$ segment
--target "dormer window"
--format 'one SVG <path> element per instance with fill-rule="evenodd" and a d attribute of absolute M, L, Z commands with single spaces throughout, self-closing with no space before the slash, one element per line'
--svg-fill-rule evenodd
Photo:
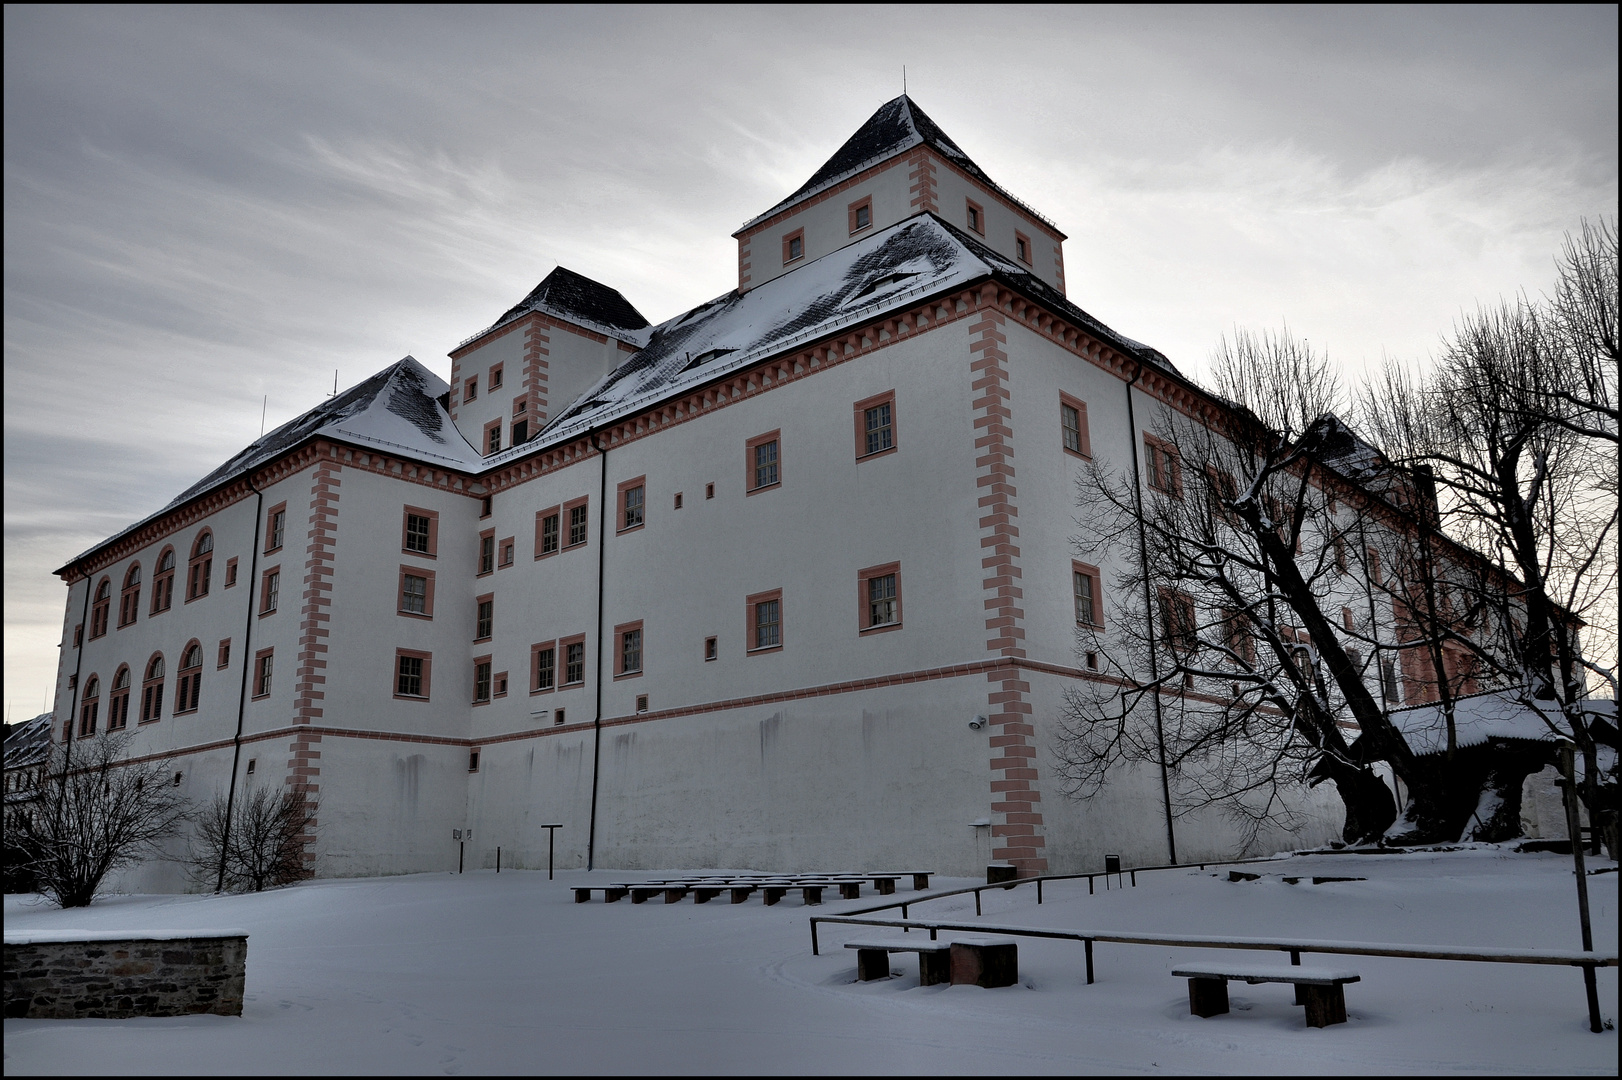
<path fill-rule="evenodd" d="M 849 231 L 852 235 L 870 227 L 872 222 L 871 196 L 861 199 L 848 205 L 849 225 Z"/>
<path fill-rule="evenodd" d="M 804 229 L 801 228 L 783 238 L 783 260 L 786 265 L 804 257 Z"/>

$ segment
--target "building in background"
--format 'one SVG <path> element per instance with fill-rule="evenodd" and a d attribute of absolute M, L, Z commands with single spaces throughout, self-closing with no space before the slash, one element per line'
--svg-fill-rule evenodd
<path fill-rule="evenodd" d="M 654 327 L 616 290 L 562 268 L 453 353 L 449 386 L 409 356 L 268 434 L 151 516 L 69 561 L 54 737 L 132 730 L 137 753 L 172 756 L 179 783 L 200 800 L 237 783 L 302 786 L 319 808 L 305 859 L 323 877 L 448 869 L 467 840 L 473 864 L 545 862 L 548 822 L 561 822 L 560 863 L 604 867 L 720 866 L 786 870 L 911 866 L 964 875 L 1003 859 L 1030 873 L 1099 867 L 1105 850 L 1142 864 L 1164 860 L 1165 812 L 1158 778 L 1146 776 L 1086 805 L 1059 798 L 1044 760 L 1066 686 L 1096 676 L 1076 655 L 1077 626 L 1101 622 L 1113 571 L 1075 560 L 1076 475 L 1094 458 L 1129 469 L 1135 444 L 1154 445 L 1158 411 L 1215 404 L 1160 353 L 1101 324 L 1065 296 L 1064 233 L 992 180 L 905 96 L 884 105 L 803 187 L 738 230 L 738 288 Z M 1235 834 L 1214 811 L 1178 822 L 1183 857 L 1232 855 Z M 1267 849 L 1337 836 L 1339 806 L 1303 788 L 1304 834 L 1260 838 Z M 134 888 L 180 888 L 180 869 L 153 862 L 130 880 Z"/>

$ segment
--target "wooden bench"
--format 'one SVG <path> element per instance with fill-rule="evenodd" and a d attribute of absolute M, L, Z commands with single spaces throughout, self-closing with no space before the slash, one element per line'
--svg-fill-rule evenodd
<path fill-rule="evenodd" d="M 1296 1004 L 1305 1006 L 1307 1026 L 1319 1028 L 1347 1021 L 1343 988 L 1346 983 L 1360 981 L 1360 976 L 1352 970 L 1295 966 L 1210 963 L 1185 965 L 1174 969 L 1172 975 L 1188 979 L 1190 1012 L 1201 1017 L 1209 1017 L 1229 1012 L 1227 980 L 1238 979 L 1250 984 L 1271 983 L 1290 983 L 1296 987 Z"/>
<path fill-rule="evenodd" d="M 593 891 L 602 891 L 606 903 L 613 903 L 623 898 L 629 894 L 629 888 L 621 886 L 595 886 L 591 887 L 574 887 L 575 903 L 588 903 Z"/>
<path fill-rule="evenodd" d="M 845 943 L 845 947 L 857 950 L 857 981 L 871 981 L 889 976 L 888 954 L 896 952 L 915 952 L 919 954 L 920 986 L 927 986 L 949 983 L 951 974 L 950 956 L 952 947 L 949 943 L 934 941 L 909 942 L 893 939 L 864 939 Z"/>

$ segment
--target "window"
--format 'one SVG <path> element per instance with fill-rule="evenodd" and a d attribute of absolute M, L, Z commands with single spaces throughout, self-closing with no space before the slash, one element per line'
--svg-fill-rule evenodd
<path fill-rule="evenodd" d="M 108 731 L 120 730 L 126 727 L 131 693 L 131 678 L 130 669 L 126 666 L 121 666 L 115 675 L 111 688 L 109 704 Z"/>
<path fill-rule="evenodd" d="M 224 585 L 227 588 L 233 587 L 237 582 L 238 560 L 236 557 L 232 557 L 227 560 L 226 567 Z"/>
<path fill-rule="evenodd" d="M 487 594 L 477 598 L 475 640 L 489 640 L 493 635 L 493 594 Z"/>
<path fill-rule="evenodd" d="M 1378 585 L 1383 583 L 1379 552 L 1370 546 L 1367 550 L 1368 564 L 1368 578 L 1371 583 Z"/>
<path fill-rule="evenodd" d="M 98 725 L 100 685 L 97 677 L 93 674 L 86 683 L 80 710 L 79 736 L 83 738 L 95 734 Z"/>
<path fill-rule="evenodd" d="M 804 229 L 802 228 L 783 237 L 783 261 L 785 265 L 798 260 L 804 256 Z"/>
<path fill-rule="evenodd" d="M 470 751 L 468 769 L 470 773 L 479 771 L 480 751 L 476 749 Z"/>
<path fill-rule="evenodd" d="M 871 197 L 869 196 L 848 205 L 848 217 L 849 233 L 854 234 L 871 226 L 872 222 L 872 216 Z"/>
<path fill-rule="evenodd" d="M 537 512 L 535 527 L 535 558 L 540 558 L 555 553 L 559 548 L 559 508 L 553 507 Z"/>
<path fill-rule="evenodd" d="M 492 365 L 489 374 L 489 387 L 492 391 L 499 388 L 503 385 L 503 377 L 504 365 L 500 364 Z"/>
<path fill-rule="evenodd" d="M 645 519 L 645 490 L 644 477 L 638 477 L 618 485 L 620 531 L 622 532 L 643 526 Z"/>
<path fill-rule="evenodd" d="M 750 644 L 747 652 L 751 653 L 782 648 L 783 641 L 783 628 L 781 590 L 767 592 L 749 596 L 746 601 L 747 618 L 746 639 Z"/>
<path fill-rule="evenodd" d="M 1222 613 L 1224 645 L 1246 666 L 1254 668 L 1256 661 L 1256 654 L 1254 638 L 1244 613 L 1236 609 L 1224 609 Z"/>
<path fill-rule="evenodd" d="M 515 420 L 512 426 L 512 444 L 516 446 L 527 441 L 529 436 L 528 433 L 529 423 L 527 419 Z"/>
<path fill-rule="evenodd" d="M 1028 265 L 1032 263 L 1031 244 L 1029 239 L 1021 233 L 1015 232 L 1015 248 L 1018 259 Z"/>
<path fill-rule="evenodd" d="M 466 380 L 463 398 L 464 403 L 476 400 L 478 393 L 478 379 L 475 377 Z"/>
<path fill-rule="evenodd" d="M 901 625 L 901 599 L 899 563 L 891 563 L 859 571 L 859 627 L 861 631 L 895 629 Z"/>
<path fill-rule="evenodd" d="M 218 645 L 217 666 L 218 669 L 223 669 L 229 666 L 231 651 L 231 639 L 227 638 L 220 641 Z"/>
<path fill-rule="evenodd" d="M 137 621 L 141 576 L 139 563 L 134 563 L 127 571 L 121 592 L 119 626 L 123 627 Z"/>
<path fill-rule="evenodd" d="M 423 700 L 429 699 L 431 667 L 431 654 L 406 650 L 396 650 L 396 663 L 395 697 Z"/>
<path fill-rule="evenodd" d="M 894 449 L 896 444 L 894 390 L 859 402 L 853 406 L 856 429 L 856 455 L 858 459 L 884 453 Z"/>
<path fill-rule="evenodd" d="M 1066 394 L 1060 393 L 1060 404 L 1062 443 L 1067 452 L 1083 457 L 1090 457 L 1090 440 L 1087 419 L 1087 407 L 1083 402 Z"/>
<path fill-rule="evenodd" d="M 674 495 L 674 509 L 678 510 L 683 508 L 683 492 L 676 492 Z"/>
<path fill-rule="evenodd" d="M 279 594 L 280 572 L 279 566 L 268 569 L 263 573 L 260 600 L 260 615 L 269 614 L 277 610 L 279 603 Z"/>
<path fill-rule="evenodd" d="M 1075 618 L 1077 625 L 1098 628 L 1103 627 L 1100 571 L 1095 567 L 1077 562 L 1072 562 L 1072 574 Z"/>
<path fill-rule="evenodd" d="M 110 608 L 111 592 L 110 579 L 104 578 L 97 586 L 92 607 L 90 636 L 92 640 L 101 637 L 107 632 Z"/>
<path fill-rule="evenodd" d="M 493 455 L 501 450 L 502 429 L 502 421 L 498 419 L 486 424 L 485 431 L 486 455 Z"/>
<path fill-rule="evenodd" d="M 198 537 L 194 545 L 188 568 L 187 600 L 190 601 L 207 595 L 209 591 L 212 561 L 213 541 L 212 533 L 206 530 Z"/>
<path fill-rule="evenodd" d="M 1385 702 L 1391 704 L 1399 704 L 1399 695 L 1395 664 L 1390 658 L 1381 660 L 1382 689 Z"/>
<path fill-rule="evenodd" d="M 779 431 L 772 431 L 747 441 L 746 445 L 748 492 L 753 492 L 776 486 L 780 483 L 780 456 Z"/>
<path fill-rule="evenodd" d="M 397 610 L 401 613 L 432 618 L 433 610 L 434 573 L 419 568 L 401 565 L 400 570 L 400 584 Z"/>
<path fill-rule="evenodd" d="M 1339 573 L 1346 573 L 1348 568 L 1345 539 L 1337 534 L 1332 541 L 1333 548 L 1334 566 Z"/>
<path fill-rule="evenodd" d="M 503 567 L 511 566 L 514 560 L 515 538 L 509 537 L 500 541 L 498 548 L 500 555 L 498 566 Z"/>
<path fill-rule="evenodd" d="M 156 614 L 170 609 L 172 605 L 172 595 L 176 561 L 174 548 L 166 548 L 160 556 L 154 577 L 152 603 L 150 614 Z"/>
<path fill-rule="evenodd" d="M 578 546 L 587 542 L 588 536 L 587 516 L 588 505 L 585 499 L 567 507 L 569 516 L 567 547 L 573 547 Z"/>
<path fill-rule="evenodd" d="M 1185 594 L 1162 588 L 1160 592 L 1161 633 L 1162 639 L 1173 652 L 1186 657 L 1196 651 L 1198 642 L 1193 599 Z"/>
<path fill-rule="evenodd" d="M 143 684 L 142 704 L 139 719 L 141 723 L 153 722 L 160 718 L 162 709 L 164 690 L 165 664 L 162 655 L 158 654 L 150 659 L 146 669 Z"/>
<path fill-rule="evenodd" d="M 482 576 L 493 572 L 495 560 L 495 539 L 493 530 L 482 533 L 479 538 L 478 576 Z"/>
<path fill-rule="evenodd" d="M 572 685 L 584 683 L 584 642 L 582 637 L 572 641 L 560 642 L 565 662 L 564 685 Z"/>
<path fill-rule="evenodd" d="M 1352 610 L 1348 607 L 1343 606 L 1342 611 L 1342 620 L 1344 629 L 1350 632 L 1355 631 L 1355 620 Z"/>
<path fill-rule="evenodd" d="M 493 496 L 487 494 L 482 497 L 481 502 L 480 518 L 487 518 L 492 515 L 493 503 Z"/>
<path fill-rule="evenodd" d="M 256 654 L 254 673 L 253 698 L 265 698 L 271 693 L 273 669 L 273 650 L 263 650 Z"/>
<path fill-rule="evenodd" d="M 706 483 L 706 499 L 713 499 L 715 496 L 715 487 L 713 483 Z"/>
<path fill-rule="evenodd" d="M 200 688 L 202 669 L 202 653 L 200 643 L 193 641 L 183 652 L 178 675 L 177 694 L 174 711 L 175 715 L 195 711 L 199 708 Z"/>
<path fill-rule="evenodd" d="M 438 513 L 428 510 L 408 506 L 404 509 L 402 549 L 407 552 L 432 558 L 437 556 L 437 529 Z"/>
<path fill-rule="evenodd" d="M 551 642 L 532 646 L 532 693 L 552 690 L 556 684 L 556 646 Z"/>
<path fill-rule="evenodd" d="M 247 775 L 253 775 L 256 770 L 256 758 L 250 758 L 245 769 Z"/>
<path fill-rule="evenodd" d="M 1091 671 L 1098 671 L 1100 665 L 1098 652 L 1094 651 L 1087 651 L 1085 654 L 1085 664 L 1087 669 Z"/>
<path fill-rule="evenodd" d="M 286 502 L 272 506 L 268 514 L 264 550 L 266 554 L 276 551 L 283 547 L 284 541 L 286 518 Z"/>
<path fill-rule="evenodd" d="M 565 723 L 565 709 L 561 708 L 554 709 L 554 725 L 561 725 Z"/>
<path fill-rule="evenodd" d="M 615 628 L 615 632 L 617 644 L 616 655 L 617 662 L 616 677 L 623 677 L 641 675 L 643 668 L 643 624 L 639 621 L 634 623 L 623 624 Z"/>
<path fill-rule="evenodd" d="M 1144 439 L 1148 484 L 1153 489 L 1181 499 L 1182 491 L 1180 471 L 1180 456 L 1174 445 L 1151 435 L 1145 434 Z"/>
<path fill-rule="evenodd" d="M 712 661 L 718 659 L 718 640 L 715 636 L 705 637 L 704 648 L 704 661 Z"/>
<path fill-rule="evenodd" d="M 82 623 L 76 624 L 73 636 L 73 648 L 78 649 L 82 648 L 84 627 Z"/>
<path fill-rule="evenodd" d="M 492 687 L 492 670 L 489 656 L 475 659 L 474 668 L 474 676 L 473 699 L 474 704 L 488 703 L 491 699 Z"/>
<path fill-rule="evenodd" d="M 983 236 L 985 232 L 984 223 L 984 215 L 982 207 L 971 200 L 966 200 L 966 219 L 968 227 L 972 232 Z"/>

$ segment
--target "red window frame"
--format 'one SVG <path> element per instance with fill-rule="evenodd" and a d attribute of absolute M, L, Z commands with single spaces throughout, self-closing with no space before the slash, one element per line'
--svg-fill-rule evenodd
<path fill-rule="evenodd" d="M 586 654 L 584 649 L 585 639 L 584 633 L 568 637 L 559 639 L 557 643 L 557 656 L 558 668 L 557 685 L 559 689 L 585 685 Z M 579 679 L 567 680 L 568 648 L 577 645 L 581 646 L 581 672 Z"/>
<path fill-rule="evenodd" d="M 104 576 L 95 588 L 95 597 L 92 604 L 90 632 L 90 639 L 94 640 L 107 634 L 110 612 L 112 589 L 110 577 Z"/>
<path fill-rule="evenodd" d="M 1015 234 L 1015 242 L 1016 258 L 1027 265 L 1034 267 L 1034 252 L 1029 237 L 1016 229 Z M 1022 250 L 1025 254 L 1019 254 Z"/>
<path fill-rule="evenodd" d="M 967 228 L 972 232 L 982 237 L 986 234 L 985 223 L 985 216 L 983 207 L 973 200 L 966 198 L 966 213 L 965 217 Z"/>
<path fill-rule="evenodd" d="M 405 564 L 399 564 L 396 613 L 408 617 L 432 620 L 433 616 L 435 587 L 435 571 Z M 419 613 L 405 609 L 405 581 L 408 576 L 425 578 L 424 611 Z"/>
<path fill-rule="evenodd" d="M 1144 432 L 1143 438 L 1147 468 L 1147 483 L 1150 488 L 1180 499 L 1183 495 L 1181 455 L 1174 443 Z"/>
<path fill-rule="evenodd" d="M 198 711 L 203 664 L 201 645 L 197 639 L 192 639 L 181 651 L 181 667 L 177 669 L 177 692 L 174 704 L 173 715 L 177 716 Z M 196 664 L 188 667 L 184 666 L 187 658 L 192 654 L 194 649 L 196 654 Z"/>
<path fill-rule="evenodd" d="M 804 234 L 806 230 L 802 227 L 782 236 L 782 244 L 783 263 L 785 266 L 803 260 L 805 256 Z M 799 254 L 791 256 L 792 242 L 799 240 Z"/>
<path fill-rule="evenodd" d="M 121 628 L 137 621 L 140 593 L 140 575 L 141 567 L 139 562 L 135 562 L 127 569 L 120 595 L 120 616 L 118 626 Z"/>
<path fill-rule="evenodd" d="M 780 429 L 776 429 L 746 440 L 746 494 L 751 495 L 759 492 L 776 489 L 781 486 L 783 477 L 783 451 Z M 756 485 L 757 474 L 756 449 L 771 443 L 776 443 L 775 478 L 766 484 Z"/>
<path fill-rule="evenodd" d="M 1104 629 L 1102 582 L 1101 573 L 1098 567 L 1073 560 L 1071 564 L 1072 574 L 1072 597 L 1074 605 L 1079 609 L 1079 598 L 1075 588 L 1075 575 L 1080 575 L 1090 581 L 1092 589 L 1091 601 L 1092 613 L 1092 622 L 1083 622 L 1079 610 L 1075 611 L 1077 626 L 1087 626 L 1094 629 Z"/>
<path fill-rule="evenodd" d="M 494 593 L 486 593 L 475 598 L 475 635 L 473 639 L 476 642 L 490 641 L 493 637 L 494 619 Z M 489 607 L 489 626 L 484 628 L 480 625 L 484 620 L 484 607 L 487 603 Z M 481 633 L 481 629 L 488 632 Z"/>
<path fill-rule="evenodd" d="M 868 230 L 873 227 L 872 205 L 872 196 L 868 195 L 848 204 L 847 209 L 848 218 L 849 234 L 854 235 L 859 232 Z M 867 210 L 867 223 L 858 225 L 858 211 L 863 208 Z"/>
<path fill-rule="evenodd" d="M 496 560 L 495 529 L 488 529 L 480 532 L 476 566 L 477 568 L 476 577 L 483 577 L 494 573 Z"/>
<path fill-rule="evenodd" d="M 220 639 L 218 644 L 217 665 L 217 670 L 227 668 L 230 662 L 231 642 L 232 638 Z"/>
<path fill-rule="evenodd" d="M 481 453 L 485 456 L 491 456 L 502 451 L 501 438 L 503 421 L 500 417 L 488 422 L 483 426 L 482 447 Z"/>
<path fill-rule="evenodd" d="M 614 631 L 615 651 L 614 656 L 615 670 L 614 679 L 619 680 L 640 677 L 645 669 L 646 647 L 646 639 L 642 619 L 637 621 L 616 625 Z M 637 667 L 633 669 L 626 668 L 626 654 L 627 636 L 636 633 Z"/>
<path fill-rule="evenodd" d="M 497 570 L 514 565 L 516 549 L 516 537 L 510 536 L 497 542 Z"/>
<path fill-rule="evenodd" d="M 589 542 L 589 499 L 585 496 L 563 504 L 560 515 L 560 529 L 565 530 L 560 534 L 561 551 L 586 546 Z M 578 541 L 574 539 L 574 522 L 576 509 L 581 510 L 581 537 Z"/>
<path fill-rule="evenodd" d="M 287 503 L 284 501 L 270 508 L 267 512 L 265 521 L 264 554 L 270 554 L 284 547 Z M 278 526 L 278 514 L 281 519 L 279 528 Z"/>
<path fill-rule="evenodd" d="M 860 461 L 883 456 L 897 450 L 899 443 L 895 393 L 893 389 L 853 403 L 856 459 Z M 890 445 L 873 451 L 867 449 L 866 413 L 870 410 L 889 405 L 889 421 Z"/>
<path fill-rule="evenodd" d="M 251 690 L 251 699 L 258 700 L 268 698 L 272 693 L 274 674 L 274 648 L 257 651 L 254 658 L 253 679 Z"/>
<path fill-rule="evenodd" d="M 169 545 L 162 550 L 154 564 L 157 569 L 154 571 L 152 601 L 149 616 L 170 610 L 172 603 L 173 584 L 178 560 L 173 546 Z"/>
<path fill-rule="evenodd" d="M 858 572 L 858 619 L 859 633 L 865 635 L 897 630 L 902 627 L 903 613 L 901 564 L 897 561 L 863 569 Z M 883 623 L 873 623 L 872 618 L 873 601 L 870 583 L 874 580 L 891 576 L 895 577 L 894 621 Z"/>
<path fill-rule="evenodd" d="M 646 479 L 644 475 L 619 483 L 616 492 L 616 515 L 617 533 L 625 533 L 644 528 L 648 503 L 647 496 Z M 638 509 L 638 518 L 634 523 L 629 521 L 628 516 L 630 509 L 628 498 L 630 493 L 637 490 L 641 492 L 640 505 Z"/>
<path fill-rule="evenodd" d="M 390 683 L 392 697 L 398 700 L 426 702 L 430 700 L 432 653 L 408 649 L 396 648 L 395 653 L 395 660 L 391 670 Z M 414 695 L 400 693 L 401 658 L 413 658 L 421 661 L 420 684 L 421 693 Z"/>
<path fill-rule="evenodd" d="M 86 682 L 83 696 L 80 702 L 78 738 L 86 738 L 95 735 L 99 716 L 100 688 L 99 677 L 93 672 Z"/>
<path fill-rule="evenodd" d="M 161 720 L 164 684 L 166 677 L 166 661 L 161 653 L 154 653 L 143 668 L 142 701 L 139 723 L 144 724 Z M 153 674 L 155 664 L 157 668 L 157 675 Z"/>
<path fill-rule="evenodd" d="M 534 558 L 538 560 L 556 555 L 562 548 L 562 521 L 561 506 L 555 505 L 537 512 L 535 518 L 535 553 Z M 545 550 L 545 525 L 548 518 L 554 520 L 554 528 L 552 538 L 552 546 L 550 550 Z"/>
<path fill-rule="evenodd" d="M 279 597 L 281 586 L 281 568 L 278 563 L 262 572 L 258 606 L 258 613 L 261 618 L 275 613 L 279 605 Z M 273 578 L 275 586 L 275 596 L 272 595 L 272 588 Z"/>
<path fill-rule="evenodd" d="M 474 657 L 472 662 L 473 674 L 473 692 L 471 696 L 471 704 L 475 706 L 488 705 L 493 700 L 494 682 L 493 662 L 490 654 Z M 480 683 L 483 679 L 482 697 Z"/>
<path fill-rule="evenodd" d="M 745 638 L 747 655 L 758 655 L 782 650 L 786 639 L 784 609 L 782 601 L 782 588 L 749 595 L 746 599 L 746 623 Z M 773 601 L 777 603 L 777 640 L 774 644 L 757 645 L 757 609 L 762 605 Z"/>
<path fill-rule="evenodd" d="M 108 731 L 122 730 L 126 727 L 131 695 L 132 672 L 127 664 L 121 664 L 115 673 L 109 692 Z"/>
<path fill-rule="evenodd" d="M 559 685 L 560 667 L 558 660 L 558 644 L 555 640 L 532 644 L 530 652 L 529 681 L 531 694 L 550 693 L 555 691 Z M 551 653 L 550 682 L 547 686 L 540 686 L 540 676 L 542 669 L 540 663 L 541 654 Z"/>
<path fill-rule="evenodd" d="M 188 561 L 187 603 L 206 597 L 210 593 L 212 560 L 214 541 L 212 530 L 206 528 L 201 530 L 192 547 L 192 552 Z M 203 550 L 205 538 L 208 542 L 207 550 Z"/>
<path fill-rule="evenodd" d="M 1066 452 L 1084 459 L 1091 459 L 1089 427 L 1086 402 L 1066 393 L 1060 391 L 1061 419 L 1061 444 Z M 1078 439 L 1079 449 L 1072 449 L 1064 437 L 1065 433 L 1063 408 L 1075 409 L 1078 420 Z"/>

